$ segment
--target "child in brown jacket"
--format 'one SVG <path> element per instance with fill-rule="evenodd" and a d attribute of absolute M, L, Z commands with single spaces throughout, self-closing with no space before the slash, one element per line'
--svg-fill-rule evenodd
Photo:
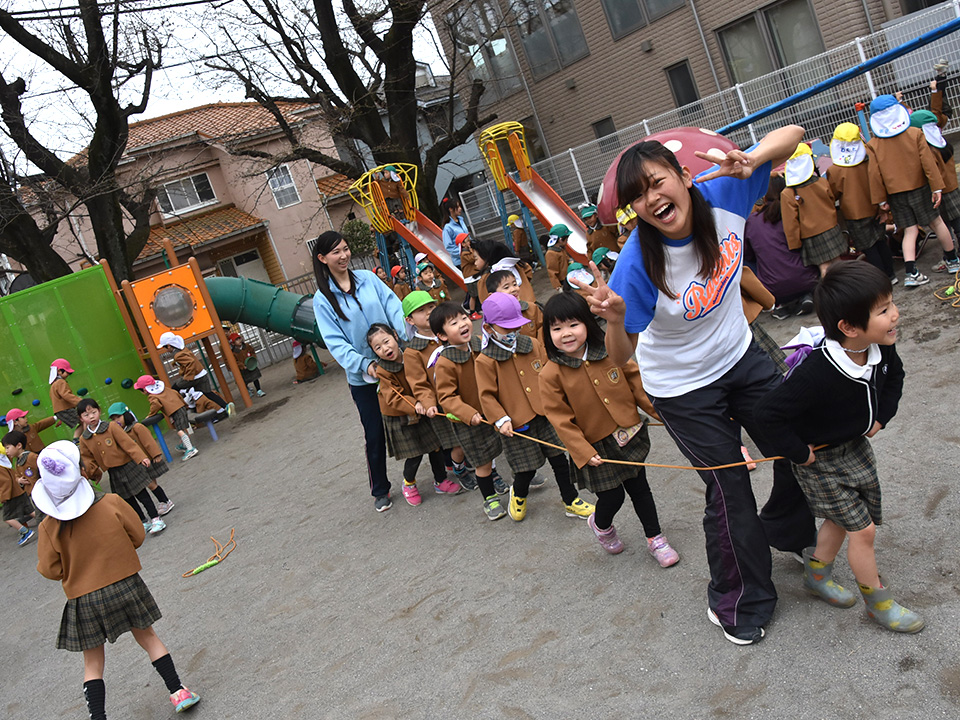
<path fill-rule="evenodd" d="M 133 387 L 140 391 L 148 397 L 149 403 L 148 415 L 162 413 L 178 435 L 184 451 L 182 461 L 186 461 L 198 454 L 198 450 L 193 445 L 188 433 L 189 423 L 186 404 L 180 394 L 171 388 L 167 388 L 163 382 L 147 375 L 138 378 Z"/>
<path fill-rule="evenodd" d="M 556 224 L 550 230 L 550 234 L 545 255 L 545 264 L 552 287 L 557 290 L 562 289 L 567 275 L 567 267 L 570 263 L 570 259 L 565 250 L 567 241 L 571 232 L 565 224 Z"/>
<path fill-rule="evenodd" d="M 144 529 L 153 536 L 167 528 L 146 489 L 151 482 L 146 470 L 152 462 L 141 448 L 115 423 L 102 421 L 100 406 L 92 398 L 85 398 L 77 405 L 83 429 L 80 439 L 80 449 L 85 475 L 90 479 L 98 479 L 104 471 L 108 471 L 111 491 L 124 499 L 135 511 L 143 523 Z M 137 503 L 141 503 L 146 510 L 146 518 Z"/>
<path fill-rule="evenodd" d="M 595 506 L 581 499 L 570 479 L 569 462 L 563 450 L 539 444 L 514 435 L 514 430 L 554 445 L 560 445 L 560 439 L 545 417 L 540 397 L 539 376 L 546 364 L 546 354 L 540 341 L 516 332 L 530 321 L 522 315 L 520 303 L 513 295 L 501 292 L 492 292 L 483 303 L 484 327 L 488 340 L 476 359 L 476 377 L 482 410 L 504 437 L 502 441 L 505 453 L 514 473 L 514 482 L 510 489 L 509 515 L 518 522 L 525 518 L 530 484 L 538 468 L 547 460 L 553 469 L 567 517 L 587 519 L 595 510 Z"/>
<path fill-rule="evenodd" d="M 454 430 L 467 459 L 475 468 L 476 481 L 484 499 L 483 508 L 488 519 L 492 521 L 502 518 L 506 513 L 497 496 L 508 492 L 508 486 L 494 473 L 493 460 L 503 451 L 499 435 L 492 425 L 484 422 L 475 370 L 475 356 L 480 350 L 479 338 L 473 337 L 473 326 L 465 311 L 456 303 L 449 302 L 438 305 L 430 314 L 430 327 L 444 345 L 434 357 L 433 368 L 438 400 L 444 412 L 455 417 Z"/>
<path fill-rule="evenodd" d="M 437 302 L 443 302 L 449 298 L 448 290 L 444 279 L 436 273 L 434 266 L 426 262 L 422 262 L 417 267 L 418 278 L 415 289 L 426 292 Z"/>
<path fill-rule="evenodd" d="M 66 379 L 74 372 L 68 361 L 62 358 L 58 358 L 51 363 L 49 376 L 50 396 L 54 414 L 57 419 L 69 427 L 74 429 L 74 439 L 80 435 L 80 422 L 76 410 L 76 406 L 80 401 L 80 397 L 73 393 Z"/>
<path fill-rule="evenodd" d="M 379 380 L 378 399 L 384 426 L 387 451 L 393 458 L 404 461 L 402 494 L 409 505 L 418 506 L 422 501 L 416 483 L 416 474 L 419 469 L 424 453 L 428 455 L 434 478 L 435 493 L 443 495 L 456 495 L 463 491 L 461 486 L 447 479 L 443 453 L 439 439 L 426 419 L 426 408 L 414 396 L 404 370 L 404 355 L 399 338 L 390 326 L 382 323 L 375 323 L 368 329 L 367 342 L 379 359 L 376 367 Z"/>
<path fill-rule="evenodd" d="M 487 299 L 494 293 L 498 292 L 507 294 L 517 299 L 521 308 L 522 315 L 528 322 L 518 329 L 521 335 L 536 339 L 542 343 L 543 337 L 543 329 L 542 312 L 536 303 L 530 303 L 520 299 L 520 289 L 512 272 L 508 270 L 498 270 L 486 276 L 485 282 L 488 293 Z"/>
<path fill-rule="evenodd" d="M 6 418 L 8 430 L 16 430 L 24 433 L 27 439 L 27 447 L 31 452 L 38 453 L 46 446 L 45 442 L 40 438 L 39 433 L 46 429 L 55 426 L 59 421 L 54 417 L 50 417 L 30 423 L 27 418 L 29 413 L 16 408 L 7 411 Z"/>
<path fill-rule="evenodd" d="M 192 352 L 186 348 L 182 337 L 171 332 L 165 332 L 159 338 L 158 349 L 173 353 L 173 359 L 178 369 L 180 379 L 172 384 L 173 390 L 180 390 L 192 387 L 208 396 L 220 407 L 229 410 L 228 403 L 213 390 L 209 374 L 202 364 Z"/>
<path fill-rule="evenodd" d="M 622 367 L 612 364 L 604 345 L 604 336 L 585 299 L 574 293 L 558 293 L 547 302 L 544 311 L 546 353 L 550 361 L 540 376 L 541 398 L 546 416 L 556 430 L 570 454 L 573 475 L 580 487 L 589 489 L 597 495 L 596 511 L 587 521 L 603 548 L 611 554 L 621 553 L 623 547 L 612 521 L 628 493 L 644 529 L 648 550 L 663 568 L 679 562 L 679 556 L 662 534 L 655 504 L 643 467 L 604 463 L 606 459 L 636 462 L 645 462 L 650 446 L 646 420 L 637 411 L 638 406 L 653 417 L 658 417 L 643 388 L 636 364 L 632 360 Z"/>
<path fill-rule="evenodd" d="M 11 459 L 4 448 L 0 453 L 0 504 L 2 504 L 2 518 L 7 524 L 18 532 L 17 546 L 23 546 L 35 536 L 35 531 L 28 526 L 28 522 L 35 517 L 33 508 L 30 499 L 19 482 Z"/>
<path fill-rule="evenodd" d="M 151 481 L 146 488 L 157 498 L 157 509 L 160 517 L 169 513 L 174 508 L 174 503 L 156 481 L 170 470 L 160 446 L 149 429 L 143 424 L 138 422 L 135 416 L 123 402 L 116 402 L 109 407 L 108 414 L 111 422 L 117 423 L 137 444 L 151 460 L 151 464 L 147 469 L 147 473 Z"/>
<path fill-rule="evenodd" d="M 34 490 L 33 499 L 39 509 L 48 515 L 39 528 L 38 559 L 37 570 L 46 578 L 60 581 L 67 599 L 57 640 L 58 649 L 84 653 L 84 695 L 91 720 L 106 720 L 103 674 L 105 641 L 114 642 L 128 630 L 145 651 L 164 682 L 176 712 L 180 712 L 197 703 L 201 698 L 182 685 L 169 652 L 151 626 L 162 616 L 155 601 L 139 574 L 141 567 L 136 550 L 144 541 L 145 531 L 128 505 L 115 495 L 96 492 L 80 474 L 80 452 L 69 441 L 56 441 L 40 454 L 39 462 L 41 477 Z"/>

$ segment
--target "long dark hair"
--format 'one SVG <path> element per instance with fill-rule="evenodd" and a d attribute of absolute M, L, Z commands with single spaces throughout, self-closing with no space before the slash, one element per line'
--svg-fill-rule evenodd
<path fill-rule="evenodd" d="M 646 191 L 648 183 L 647 164 L 655 163 L 667 166 L 680 176 L 683 171 L 674 153 L 657 141 L 643 141 L 633 146 L 624 153 L 619 162 L 616 175 L 618 195 L 617 201 L 620 207 L 628 206 Z M 690 188 L 693 244 L 700 259 L 699 275 L 705 280 L 712 276 L 721 263 L 721 254 L 712 210 L 695 184 Z M 677 298 L 676 294 L 665 284 L 665 253 L 661 233 L 639 217 L 638 236 L 648 277 L 658 289 L 670 298 Z"/>
<path fill-rule="evenodd" d="M 774 225 L 782 220 L 781 194 L 786 186 L 785 178 L 780 175 L 773 175 L 770 179 L 767 191 L 762 200 L 762 211 L 764 221 L 769 224 Z"/>
<path fill-rule="evenodd" d="M 548 300 L 543 309 L 543 335 L 544 345 L 548 358 L 555 360 L 565 354 L 554 345 L 549 327 L 556 322 L 575 320 L 582 322 L 585 326 L 587 331 L 586 346 L 595 348 L 604 347 L 605 333 L 600 327 L 587 302 L 582 296 L 574 292 L 562 292 L 554 295 Z"/>
<path fill-rule="evenodd" d="M 319 260 L 319 255 L 327 255 L 344 239 L 338 232 L 330 230 L 319 235 L 315 242 L 313 252 L 313 267 L 317 283 L 318 289 L 331 305 L 338 316 L 345 321 L 350 321 L 342 310 L 338 301 L 330 285 L 331 274 L 327 265 Z M 359 307 L 360 303 L 356 296 L 356 278 L 353 272 L 348 269 L 349 287 L 346 293 L 352 296 Z"/>
<path fill-rule="evenodd" d="M 449 195 L 443 198 L 440 207 L 443 219 L 442 225 L 446 225 L 452 219 L 451 210 L 460 206 L 462 211 L 461 203 L 458 197 L 454 195 Z"/>
<path fill-rule="evenodd" d="M 489 270 L 495 264 L 501 260 L 510 257 L 518 257 L 503 243 L 488 239 L 481 239 L 473 242 L 472 247 L 476 256 L 483 260 L 485 264 L 485 270 Z M 517 263 L 524 265 L 527 263 Z"/>

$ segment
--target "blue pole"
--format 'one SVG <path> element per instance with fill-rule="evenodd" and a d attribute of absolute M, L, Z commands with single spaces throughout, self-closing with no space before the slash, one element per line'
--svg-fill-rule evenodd
<path fill-rule="evenodd" d="M 950 34 L 960 29 L 960 17 L 913 39 L 849 69 L 750 115 L 720 128 L 717 133 L 726 134 L 773 114 L 790 106 L 867 72 Z"/>

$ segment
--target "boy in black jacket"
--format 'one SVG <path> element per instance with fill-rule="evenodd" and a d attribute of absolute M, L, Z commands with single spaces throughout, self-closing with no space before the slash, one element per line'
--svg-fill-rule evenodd
<path fill-rule="evenodd" d="M 896 413 L 903 386 L 904 370 L 895 348 L 899 312 L 893 302 L 891 282 L 884 273 L 866 262 L 837 263 L 827 271 L 815 292 L 816 309 L 826 337 L 780 386 L 763 398 L 757 409 L 758 421 L 768 427 L 770 443 L 794 463 L 794 471 L 814 516 L 825 518 L 815 547 L 804 550 L 804 588 L 835 606 L 850 607 L 856 603 L 855 596 L 832 579 L 832 566 L 845 538 L 849 537 L 848 558 L 871 619 L 895 632 L 919 632 L 924 626 L 923 618 L 894 601 L 879 579 L 874 549 L 876 526 L 881 524 L 881 498 L 874 454 L 867 439 L 886 426 Z"/>

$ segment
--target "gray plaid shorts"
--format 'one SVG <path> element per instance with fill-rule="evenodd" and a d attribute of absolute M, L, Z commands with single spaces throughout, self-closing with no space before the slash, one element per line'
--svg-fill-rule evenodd
<path fill-rule="evenodd" d="M 123 498 L 131 498 L 149 485 L 151 481 L 146 469 L 138 463 L 131 461 L 123 465 L 108 470 L 111 491 Z"/>
<path fill-rule="evenodd" d="M 872 247 L 883 237 L 884 231 L 883 226 L 876 217 L 871 217 L 854 220 L 848 219 L 845 220 L 846 229 L 849 237 L 849 244 L 853 246 L 858 252 L 863 252 Z"/>
<path fill-rule="evenodd" d="M 899 228 L 905 228 L 917 225 L 927 225 L 939 215 L 939 211 L 932 206 L 932 192 L 929 185 L 925 184 L 913 190 L 889 194 L 888 200 L 895 222 Z"/>
<path fill-rule="evenodd" d="M 825 232 L 803 239 L 801 247 L 801 258 L 804 265 L 813 266 L 833 260 L 849 250 L 847 240 L 837 225 Z"/>
<path fill-rule="evenodd" d="M 471 426 L 461 423 L 454 423 L 454 430 L 467 460 L 475 468 L 488 463 L 501 454 L 502 448 L 499 432 L 492 426 L 483 423 L 477 426 Z"/>

